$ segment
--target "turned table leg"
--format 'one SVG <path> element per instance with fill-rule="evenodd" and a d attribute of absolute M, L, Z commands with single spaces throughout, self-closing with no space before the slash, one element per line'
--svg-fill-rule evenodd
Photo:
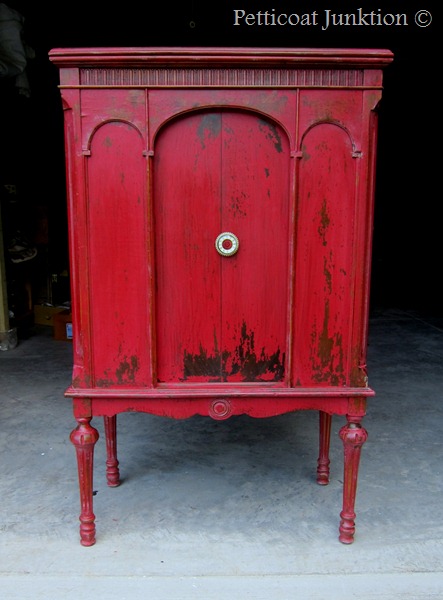
<path fill-rule="evenodd" d="M 117 458 L 117 428 L 116 415 L 110 417 L 104 416 L 104 424 L 106 443 L 107 460 L 106 461 L 106 477 L 108 486 L 115 487 L 120 485 L 119 462 Z"/>
<path fill-rule="evenodd" d="M 367 431 L 361 426 L 360 421 L 361 417 L 352 417 L 347 415 L 347 424 L 342 427 L 339 434 L 344 444 L 344 471 L 343 494 L 343 509 L 340 515 L 341 519 L 339 529 L 340 533 L 339 538 L 340 542 L 346 544 L 350 544 L 354 541 L 355 525 L 355 519 L 356 515 L 354 511 L 358 477 L 358 473 L 361 449 L 368 436 Z"/>
<path fill-rule="evenodd" d="M 78 426 L 71 432 L 70 439 L 76 449 L 80 494 L 81 512 L 79 517 L 80 523 L 80 541 L 83 546 L 92 546 L 95 542 L 95 516 L 93 512 L 93 467 L 94 447 L 99 437 L 98 431 L 90 425 L 91 417 L 77 417 Z"/>
<path fill-rule="evenodd" d="M 332 416 L 329 414 L 319 410 L 319 455 L 317 463 L 317 483 L 321 485 L 327 485 L 329 482 L 329 477 L 330 471 L 329 467 L 330 463 L 329 454 L 331 430 Z"/>

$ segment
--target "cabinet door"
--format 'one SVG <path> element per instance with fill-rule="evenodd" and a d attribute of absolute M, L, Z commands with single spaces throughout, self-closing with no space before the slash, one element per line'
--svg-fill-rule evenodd
<path fill-rule="evenodd" d="M 288 271 L 290 244 L 289 235 L 289 147 L 286 133 L 273 122 L 256 113 L 237 110 L 200 110 L 175 119 L 163 128 L 157 136 L 154 152 L 153 201 L 153 223 L 155 243 L 156 290 L 157 377 L 159 383 L 232 382 L 284 382 L 288 337 Z M 219 255 L 215 245 L 216 239 L 223 232 L 233 233 L 239 240 L 238 251 L 232 255 Z"/>

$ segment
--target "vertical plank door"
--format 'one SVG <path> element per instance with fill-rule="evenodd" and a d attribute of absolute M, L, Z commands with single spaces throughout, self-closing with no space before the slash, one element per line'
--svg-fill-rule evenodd
<path fill-rule="evenodd" d="M 154 155 L 154 224 L 157 273 L 156 279 L 157 374 L 159 383 L 202 382 L 284 382 L 288 339 L 289 189 L 289 149 L 287 137 L 283 130 L 257 113 L 233 110 L 208 110 L 188 114 L 169 123 L 157 136 Z M 228 252 L 224 256 L 215 249 L 216 238 L 223 233 L 233 234 L 238 240 L 238 251 L 229 255 L 230 235 L 225 242 Z"/>

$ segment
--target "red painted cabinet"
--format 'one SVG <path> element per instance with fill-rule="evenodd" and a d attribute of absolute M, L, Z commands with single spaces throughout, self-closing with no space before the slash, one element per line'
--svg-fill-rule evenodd
<path fill-rule="evenodd" d="M 344 487 L 339 540 L 351 544 L 355 528 L 355 500 L 360 450 L 368 435 L 361 423 L 371 394 L 365 373 L 376 137 L 376 110 L 382 94 L 382 70 L 393 58 L 388 50 L 186 48 L 93 48 L 51 50 L 50 58 L 60 70 L 60 88 L 64 108 L 73 312 L 74 374 L 66 395 L 72 397 L 77 425 L 70 437 L 77 451 L 81 502 L 80 535 L 83 546 L 96 542 L 92 500 L 93 448 L 99 436 L 91 421 L 94 416 L 105 417 L 108 484 L 119 485 L 115 415 L 128 410 L 179 418 L 200 414 L 220 420 L 238 414 L 265 417 L 308 408 L 319 412 L 320 442 L 317 476 L 320 485 L 328 482 L 331 415 L 345 416 L 340 435 L 344 444 Z"/>

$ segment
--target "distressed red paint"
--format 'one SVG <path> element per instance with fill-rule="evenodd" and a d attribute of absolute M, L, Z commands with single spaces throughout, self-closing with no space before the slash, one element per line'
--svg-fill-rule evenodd
<path fill-rule="evenodd" d="M 285 355 L 278 347 L 270 356 L 263 347 L 256 350 L 255 343 L 255 336 L 253 331 L 248 332 L 246 323 L 242 323 L 240 337 L 234 351 L 224 350 L 218 351 L 216 340 L 214 349 L 211 353 L 200 345 L 198 354 L 190 354 L 185 350 L 183 359 L 184 375 L 182 381 L 204 382 L 208 381 L 215 382 L 242 381 L 246 382 L 269 381 L 280 381 L 284 379 Z"/>
<path fill-rule="evenodd" d="M 183 419 L 198 414 L 221 420 L 240 413 L 262 418 L 297 410 L 317 410 L 319 415 L 318 483 L 329 482 L 329 449 L 332 414 L 347 416 L 340 433 L 344 446 L 344 481 L 339 540 L 351 544 L 355 528 L 355 501 L 360 450 L 368 435 L 360 423 L 366 412 L 366 398 L 373 395 L 366 374 L 366 345 L 376 137 L 376 109 L 381 96 L 382 70 L 393 58 L 387 50 L 205 48 L 53 49 L 49 57 L 59 67 L 65 126 L 74 339 L 73 379 L 65 394 L 72 398 L 77 427 L 70 436 L 78 455 L 81 509 L 81 544 L 95 544 L 95 518 L 92 508 L 93 448 L 99 437 L 90 420 L 97 415 L 105 418 L 107 482 L 113 487 L 120 483 L 115 415 L 127 410 Z M 216 238 L 225 231 L 229 241 L 216 249 Z M 230 253 L 235 238 L 239 248 Z"/>

